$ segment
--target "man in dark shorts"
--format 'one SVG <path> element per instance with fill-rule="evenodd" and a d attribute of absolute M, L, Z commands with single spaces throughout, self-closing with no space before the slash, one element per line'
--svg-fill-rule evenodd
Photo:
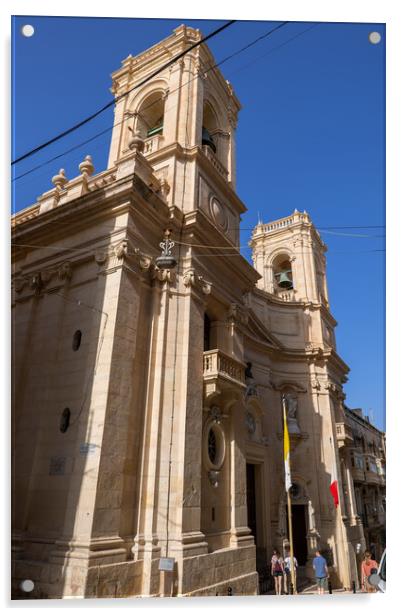
<path fill-rule="evenodd" d="M 313 565 L 315 572 L 316 579 L 317 585 L 317 593 L 322 596 L 325 592 L 326 582 L 328 575 L 328 570 L 327 563 L 325 559 L 321 554 L 319 550 L 316 550 L 316 555 L 313 561 Z"/>

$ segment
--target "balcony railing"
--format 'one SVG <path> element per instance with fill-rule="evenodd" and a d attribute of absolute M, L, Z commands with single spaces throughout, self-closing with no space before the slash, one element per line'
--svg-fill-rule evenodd
<path fill-rule="evenodd" d="M 356 467 L 352 467 L 351 471 L 352 475 L 354 481 L 361 483 L 365 482 L 365 473 L 363 469 Z"/>
<path fill-rule="evenodd" d="M 336 434 L 339 447 L 342 447 L 348 445 L 352 445 L 354 441 L 353 437 L 353 433 L 351 427 L 347 424 L 343 422 L 338 422 L 340 423 L 336 423 Z"/>
<path fill-rule="evenodd" d="M 222 164 L 215 155 L 209 146 L 205 145 L 203 147 L 202 145 L 202 150 L 207 159 L 210 161 L 213 166 L 224 179 L 227 180 L 228 178 L 228 172 Z"/>
<path fill-rule="evenodd" d="M 381 480 L 379 474 L 372 471 L 366 469 L 365 474 L 365 479 L 366 483 L 371 484 L 377 485 L 381 484 Z"/>
<path fill-rule="evenodd" d="M 223 379 L 239 386 L 245 387 L 245 364 L 244 364 L 229 356 L 219 350 L 211 350 L 204 352 L 203 363 L 203 372 L 204 380 L 213 381 L 219 379 Z"/>
<path fill-rule="evenodd" d="M 144 144 L 144 149 L 143 153 L 145 156 L 154 152 L 160 149 L 163 145 L 164 139 L 163 135 L 159 134 L 157 134 L 152 136 L 145 139 Z"/>

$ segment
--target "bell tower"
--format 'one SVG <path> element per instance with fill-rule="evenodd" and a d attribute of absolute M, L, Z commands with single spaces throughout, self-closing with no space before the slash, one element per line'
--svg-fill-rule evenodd
<path fill-rule="evenodd" d="M 255 227 L 250 244 L 254 266 L 261 276 L 257 286 L 283 305 L 302 306 L 306 320 L 305 343 L 337 349 L 334 330 L 337 323 L 330 312 L 326 276 L 326 247 L 307 213 L 295 210 L 292 215 L 266 224 L 260 223 Z"/>
<path fill-rule="evenodd" d="M 284 301 L 311 302 L 329 308 L 328 295 L 326 279 L 326 262 L 325 253 L 327 249 L 313 225 L 309 216 L 306 212 L 295 210 L 292 215 L 266 224 L 260 223 L 255 227 L 250 244 L 253 251 L 253 260 L 254 266 L 262 277 L 257 284 L 262 289 Z"/>
<path fill-rule="evenodd" d="M 116 97 L 115 118 L 107 167 L 111 168 L 132 155 L 132 149 L 140 144 L 143 155 L 152 167 L 154 174 L 164 186 L 167 203 L 178 207 L 185 214 L 200 209 L 213 225 L 234 244 L 238 245 L 238 231 L 240 216 L 246 209 L 235 193 L 236 175 L 235 147 L 237 118 L 240 104 L 229 82 L 224 79 L 208 47 L 204 44 L 197 47 L 145 83 L 140 85 L 148 76 L 153 74 L 170 60 L 202 39 L 201 31 L 182 25 L 174 30 L 173 34 L 137 56 L 129 56 L 122 63 L 122 67 L 112 74 L 113 83 L 112 90 Z"/>

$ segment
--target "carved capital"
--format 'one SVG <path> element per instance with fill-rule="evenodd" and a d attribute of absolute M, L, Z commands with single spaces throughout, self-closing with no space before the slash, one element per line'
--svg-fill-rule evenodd
<path fill-rule="evenodd" d="M 59 279 L 64 280 L 70 280 L 72 276 L 72 264 L 69 262 L 65 262 L 59 267 L 58 271 L 58 275 Z"/>
<path fill-rule="evenodd" d="M 325 384 L 325 389 L 328 391 L 335 397 L 339 400 L 343 401 L 346 397 L 341 387 L 331 381 L 327 381 Z"/>
<path fill-rule="evenodd" d="M 102 265 L 106 262 L 108 258 L 108 254 L 106 251 L 102 250 L 97 250 L 94 255 L 94 258 L 98 265 Z"/>
<path fill-rule="evenodd" d="M 113 244 L 104 249 L 100 249 L 96 250 L 94 254 L 94 258 L 97 264 L 101 267 L 105 269 L 120 266 L 122 261 L 127 257 L 128 253 L 128 240 L 125 238 L 114 244 Z"/>
<path fill-rule="evenodd" d="M 143 272 L 148 271 L 150 270 L 152 263 L 152 258 L 146 255 L 140 251 L 137 247 L 134 251 L 133 255 L 135 258 L 140 268 Z"/>
<path fill-rule="evenodd" d="M 33 289 L 35 293 L 39 294 L 44 285 L 44 281 L 42 279 L 41 272 L 36 272 L 38 273 L 35 273 L 30 276 L 30 280 L 29 282 L 31 289 Z"/>
<path fill-rule="evenodd" d="M 183 283 L 187 288 L 191 287 L 195 288 L 199 288 L 203 294 L 207 295 L 211 293 L 212 285 L 211 283 L 205 280 L 203 276 L 196 274 L 194 269 L 188 269 L 183 275 Z"/>
<path fill-rule="evenodd" d="M 27 284 L 28 282 L 29 281 L 25 278 L 20 276 L 14 279 L 14 288 L 17 293 L 20 293 Z"/>
<path fill-rule="evenodd" d="M 114 246 L 114 253 L 116 257 L 120 260 L 125 258 L 127 256 L 128 248 L 128 239 L 124 239 Z"/>
<path fill-rule="evenodd" d="M 156 267 L 153 271 L 152 273 L 152 277 L 158 281 L 162 283 L 170 284 L 174 284 L 176 279 L 176 274 L 174 270 L 168 269 L 160 269 Z"/>

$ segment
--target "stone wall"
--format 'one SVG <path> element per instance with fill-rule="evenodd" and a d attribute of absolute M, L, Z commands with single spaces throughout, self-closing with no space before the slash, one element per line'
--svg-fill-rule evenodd
<path fill-rule="evenodd" d="M 179 565 L 179 583 L 178 594 L 184 596 L 200 596 L 222 594 L 227 594 L 227 587 L 232 587 L 234 594 L 250 595 L 257 594 L 258 584 L 258 576 L 255 570 L 255 546 L 241 548 L 220 550 L 212 553 L 185 559 Z"/>

